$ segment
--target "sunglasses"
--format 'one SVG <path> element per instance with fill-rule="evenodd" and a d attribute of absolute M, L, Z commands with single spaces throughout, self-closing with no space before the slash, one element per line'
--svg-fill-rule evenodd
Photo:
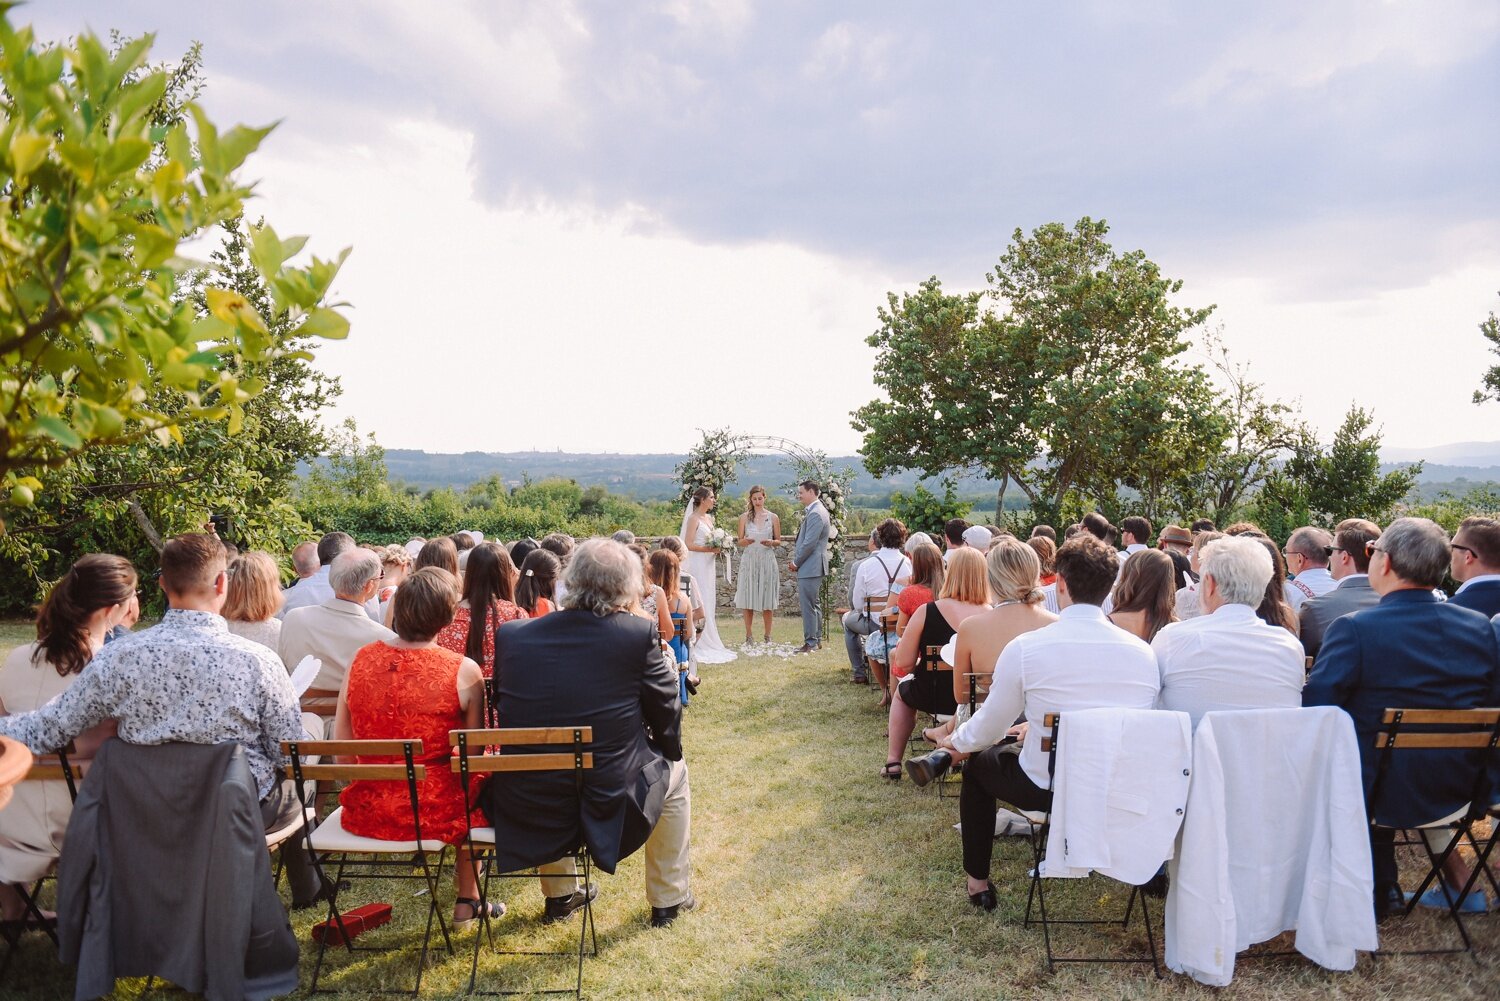
<path fill-rule="evenodd" d="M 1455 543 L 1450 544 L 1452 550 L 1457 550 L 1469 553 L 1470 555 L 1477 556 L 1476 551 L 1469 547 Z"/>
<path fill-rule="evenodd" d="M 1367 541 L 1364 545 L 1364 551 L 1367 558 L 1372 557 L 1375 552 L 1384 552 L 1378 546 L 1375 541 Z"/>
<path fill-rule="evenodd" d="M 1334 552 L 1348 552 L 1341 547 L 1329 545 L 1322 547 L 1325 555 L 1331 557 Z"/>

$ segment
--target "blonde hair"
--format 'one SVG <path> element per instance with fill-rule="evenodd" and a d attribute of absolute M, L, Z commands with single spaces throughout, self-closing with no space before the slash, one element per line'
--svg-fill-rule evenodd
<path fill-rule="evenodd" d="M 414 564 L 414 557 L 402 546 L 393 544 L 375 550 L 380 559 L 382 567 L 395 567 L 410 570 Z"/>
<path fill-rule="evenodd" d="M 995 601 L 1016 600 L 1032 606 L 1042 602 L 1044 597 L 1040 587 L 1041 562 L 1034 547 L 1012 537 L 997 539 L 987 554 L 986 565 L 990 592 Z"/>
<path fill-rule="evenodd" d="M 939 597 L 975 605 L 988 605 L 989 595 L 985 559 L 977 550 L 970 547 L 965 547 L 950 551 L 944 583 Z"/>
<path fill-rule="evenodd" d="M 251 551 L 238 556 L 229 569 L 229 580 L 226 598 L 222 611 L 223 618 L 231 621 L 258 622 L 271 619 L 282 606 L 284 600 L 280 585 L 279 569 L 270 554 L 258 551 Z"/>

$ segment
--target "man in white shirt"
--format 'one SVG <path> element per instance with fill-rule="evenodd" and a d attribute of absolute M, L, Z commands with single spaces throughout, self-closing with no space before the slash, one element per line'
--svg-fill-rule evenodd
<path fill-rule="evenodd" d="M 335 591 L 329 580 L 332 563 L 340 554 L 357 548 L 355 540 L 345 532 L 331 532 L 322 537 L 317 544 L 317 557 L 320 565 L 313 574 L 285 591 L 282 608 L 276 613 L 276 617 L 284 620 L 289 612 L 298 608 L 323 604 L 334 597 Z M 373 591 L 370 599 L 363 607 L 369 618 L 378 623 L 382 618 L 379 602 Z"/>
<path fill-rule="evenodd" d="M 364 604 L 378 590 L 381 570 L 379 558 L 371 551 L 356 548 L 336 556 L 328 576 L 335 595 L 322 604 L 294 609 L 283 621 L 277 652 L 290 672 L 308 654 L 321 661 L 321 669 L 302 698 L 322 700 L 308 709 L 331 723 L 338 694 L 355 654 L 367 644 L 394 637 L 395 633 L 365 615 Z"/>
<path fill-rule="evenodd" d="M 1300 707 L 1305 673 L 1302 646 L 1287 629 L 1264 622 L 1255 613 L 1275 570 L 1268 552 L 1260 542 L 1247 538 L 1225 538 L 1209 543 L 1201 559 L 1202 575 L 1198 593 L 1203 615 L 1165 626 L 1152 642 L 1161 678 L 1160 708 L 1190 713 L 1195 728 L 1205 711 Z"/>
<path fill-rule="evenodd" d="M 1283 551 L 1289 571 L 1293 576 L 1286 591 L 1288 600 L 1294 610 L 1299 611 L 1306 601 L 1331 591 L 1338 586 L 1329 569 L 1329 550 L 1334 540 L 1330 533 L 1321 528 L 1306 526 L 1292 532 Z"/>
<path fill-rule="evenodd" d="M 964 540 L 964 534 L 971 526 L 965 519 L 955 518 L 944 523 L 944 547 L 943 554 L 944 566 L 948 563 L 949 555 L 954 549 L 963 548 L 966 544 Z"/>
<path fill-rule="evenodd" d="M 989 696 L 968 721 L 954 731 L 941 745 L 953 755 L 972 754 L 966 765 L 960 801 L 964 865 L 971 902 L 989 911 L 998 903 L 989 876 L 997 799 L 1024 810 L 1046 810 L 1051 803 L 1048 757 L 1040 746 L 1047 729 L 1041 724 L 1045 713 L 1103 707 L 1153 709 L 1159 693 L 1157 661 L 1148 644 L 1110 623 L 1099 606 L 1115 583 L 1119 561 L 1111 547 L 1085 532 L 1064 543 L 1057 556 L 1058 594 L 1061 612 L 1058 622 L 1018 636 L 1005 646 L 997 662 Z M 1019 756 L 996 744 L 1009 734 L 1016 734 L 1023 744 Z M 924 778 L 913 766 L 927 758 L 907 762 L 914 779 Z M 1023 710 L 1028 724 L 1012 726 Z"/>
<path fill-rule="evenodd" d="M 309 541 L 298 544 L 294 549 L 292 555 L 292 563 L 298 579 L 291 587 L 295 587 L 297 583 L 313 576 L 321 565 L 317 553 L 317 543 Z"/>
<path fill-rule="evenodd" d="M 872 533 L 870 543 L 872 555 L 860 561 L 853 575 L 850 598 L 850 608 L 842 618 L 845 644 L 852 671 L 852 681 L 857 684 L 868 684 L 863 638 L 878 630 L 878 622 L 865 613 L 866 599 L 888 597 L 896 588 L 896 580 L 910 577 L 912 566 L 902 550 L 906 537 L 906 527 L 897 519 L 889 518 L 881 522 Z"/>
<path fill-rule="evenodd" d="M 1317 657 L 1324 635 L 1332 621 L 1343 615 L 1379 604 L 1380 597 L 1371 587 L 1368 570 L 1371 560 L 1366 546 L 1381 537 L 1381 529 L 1373 523 L 1362 519 L 1347 519 L 1336 526 L 1332 545 L 1324 547 L 1329 559 L 1329 572 L 1338 585 L 1324 594 L 1305 601 L 1299 611 L 1301 640 L 1307 656 Z"/>
<path fill-rule="evenodd" d="M 1149 520 L 1141 516 L 1133 516 L 1123 519 L 1120 525 L 1121 538 L 1124 548 L 1120 555 L 1121 563 L 1137 552 L 1147 549 L 1152 538 L 1152 527 Z"/>

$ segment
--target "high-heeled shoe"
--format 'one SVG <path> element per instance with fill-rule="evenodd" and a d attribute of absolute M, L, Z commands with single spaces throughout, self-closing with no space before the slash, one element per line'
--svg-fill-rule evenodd
<path fill-rule="evenodd" d="M 992 911 L 996 908 L 998 903 L 996 891 L 993 883 L 987 880 L 985 889 L 977 893 L 969 893 L 969 900 L 971 904 L 986 911 Z"/>
<path fill-rule="evenodd" d="M 941 748 L 923 756 L 909 759 L 905 762 L 905 767 L 913 782 L 922 787 L 946 773 L 952 764 L 952 756 L 949 751 Z"/>

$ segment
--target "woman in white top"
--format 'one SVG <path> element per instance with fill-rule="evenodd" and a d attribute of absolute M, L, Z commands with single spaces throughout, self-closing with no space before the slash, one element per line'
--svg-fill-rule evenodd
<path fill-rule="evenodd" d="M 106 633 L 124 619 L 137 586 L 137 574 L 127 559 L 107 554 L 92 554 L 82 557 L 51 590 L 37 618 L 37 641 L 14 649 L 0 668 L 0 716 L 36 710 L 65 692 L 103 644 Z M 9 921 L 22 919 L 25 905 L 13 886 L 33 883 L 47 873 L 59 855 L 73 804 L 64 780 L 18 783 L 12 800 L 0 815 L 0 919 Z M 70 763 L 86 763 L 103 741 L 115 733 L 114 721 L 107 721 L 76 737 Z"/>
<path fill-rule="evenodd" d="M 229 567 L 229 583 L 222 615 L 226 620 L 229 632 L 265 646 L 274 651 L 278 650 L 282 623 L 276 616 L 283 603 L 283 593 L 280 587 L 278 566 L 270 555 L 259 551 L 249 551 L 237 558 Z"/>

